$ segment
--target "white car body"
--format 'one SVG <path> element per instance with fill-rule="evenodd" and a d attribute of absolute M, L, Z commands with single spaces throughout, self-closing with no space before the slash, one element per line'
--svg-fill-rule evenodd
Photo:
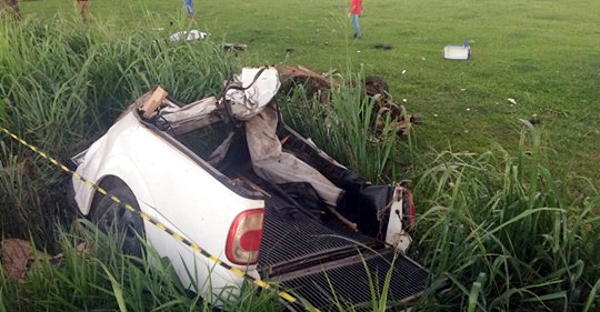
<path fill-rule="evenodd" d="M 131 189 L 138 200 L 141 211 L 167 226 L 212 254 L 228 262 L 224 256 L 224 248 L 230 226 L 234 218 L 241 212 L 249 209 L 264 208 L 264 201 L 245 198 L 229 189 L 207 172 L 208 164 L 204 168 L 198 165 L 197 161 L 204 162 L 199 158 L 193 159 L 146 127 L 140 124 L 139 118 L 134 111 L 130 111 L 110 128 L 107 133 L 89 148 L 77 169 L 77 173 L 99 185 L 106 176 L 116 176 L 123 180 Z M 186 270 L 197 271 L 197 281 L 211 281 L 208 283 L 200 283 L 202 293 L 208 295 L 212 290 L 234 285 L 241 286 L 242 278 L 217 265 L 185 245 L 173 239 L 169 234 L 145 221 L 146 238 L 161 256 L 166 256 L 171 260 L 176 271 L 185 286 L 191 283 Z M 95 190 L 90 186 L 77 179 L 73 179 L 76 203 L 83 214 L 88 215 Z M 258 277 L 255 271 L 256 266 L 241 266 L 228 263 L 247 272 L 252 276 Z M 167 166 L 169 170 L 156 170 Z"/>
<path fill-rule="evenodd" d="M 251 210 L 261 209 L 266 212 L 266 197 L 272 197 L 258 187 L 241 187 L 177 139 L 150 123 L 143 109 L 153 98 L 147 94 L 130 106 L 110 129 L 86 151 L 74 157 L 73 161 L 78 165 L 76 172 L 87 180 L 101 186 L 107 177 L 116 177 L 124 182 L 133 194 L 142 213 L 160 223 L 230 266 L 242 270 L 252 277 L 259 279 L 271 274 L 275 281 L 295 280 L 298 274 L 315 275 L 320 271 L 322 261 L 327 261 L 327 253 L 316 250 L 318 260 L 311 260 L 311 254 L 307 253 L 258 271 L 256 264 L 240 265 L 232 262 L 225 253 L 232 224 L 241 213 Z M 238 290 L 244 279 L 197 252 L 150 222 L 144 221 L 145 238 L 161 257 L 168 257 L 183 285 L 188 286 L 213 302 L 218 301 L 211 295 L 227 289 Z M 385 230 L 377 246 L 390 259 L 396 259 L 394 248 L 402 254 L 410 245 L 410 238 L 404 229 L 406 210 L 406 189 L 400 186 L 391 189 L 386 212 Z M 97 190 L 75 176 L 72 180 L 75 201 L 82 214 L 89 215 Z M 313 156 L 342 171 L 349 171 L 319 149 L 309 140 L 304 139 L 292 130 L 287 128 L 296 142 L 306 149 L 310 149 Z M 190 112 L 198 111 L 200 115 L 217 108 L 215 98 L 179 107 L 167 100 L 170 109 L 187 113 L 185 122 L 189 122 Z M 342 254 L 338 253 L 329 264 L 332 269 L 348 265 L 349 260 L 342 259 L 347 254 L 362 271 L 362 255 L 350 254 L 358 243 L 351 243 Z M 425 286 L 427 273 L 412 260 L 408 259 L 403 262 L 419 275 L 418 286 L 409 297 L 399 299 L 413 300 Z M 301 268 L 302 264 L 314 262 L 310 268 Z M 288 271 L 277 275 L 277 270 L 285 271 L 287 266 Z M 266 81 L 260 83 L 273 85 L 272 81 Z M 342 250 L 328 247 L 322 250 Z M 347 244 L 349 239 L 339 239 Z M 197 289 L 190 286 L 197 285 Z"/>

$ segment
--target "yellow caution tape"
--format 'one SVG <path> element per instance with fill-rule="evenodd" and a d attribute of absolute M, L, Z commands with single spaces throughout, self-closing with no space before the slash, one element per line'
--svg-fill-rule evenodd
<path fill-rule="evenodd" d="M 109 195 L 105 189 L 86 179 L 82 176 L 34 146 L 30 144 L 5 128 L 0 127 L 0 133 L 5 133 L 13 139 L 17 141 L 37 154 L 73 177 L 92 187 L 101 194 L 108 197 L 113 201 L 126 209 L 139 215 L 144 220 L 154 225 L 168 234 L 175 239 L 214 262 L 220 266 L 241 277 L 251 282 L 260 288 L 268 290 L 275 288 L 272 285 L 260 279 L 255 278 L 249 275 L 244 271 L 236 267 L 234 267 L 224 262 L 217 257 L 212 255 L 196 244 L 190 241 L 150 216 L 142 212 L 137 210 L 131 205 L 123 201 L 115 195 Z M 287 292 L 281 290 L 277 290 L 278 297 L 289 303 L 299 303 L 303 305 L 307 311 L 321 312 L 318 309 L 304 305 L 296 298 Z"/>

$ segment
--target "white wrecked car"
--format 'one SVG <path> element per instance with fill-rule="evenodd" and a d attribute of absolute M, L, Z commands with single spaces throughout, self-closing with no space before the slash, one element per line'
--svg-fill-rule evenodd
<path fill-rule="evenodd" d="M 242 278 L 176 240 L 163 230 L 121 207 L 108 197 L 114 195 L 171 229 L 229 265 L 243 270 L 254 277 L 278 284 L 314 305 L 326 309 L 336 300 L 346 304 L 372 301 L 370 285 L 382 290 L 387 273 L 391 270 L 388 299 L 395 301 L 413 301 L 426 287 L 428 273 L 419 265 L 402 254 L 411 241 L 405 229 L 412 224 L 414 214 L 409 191 L 401 186 L 375 186 L 331 158 L 312 143 L 278 120 L 278 111 L 274 98 L 280 86 L 277 70 L 271 67 L 245 68 L 228 83 L 221 98 L 211 97 L 184 105 L 178 103 L 159 88 L 142 96 L 126 109 L 113 126 L 86 151 L 73 158 L 79 174 L 107 190 L 110 195 L 106 197 L 78 179 L 72 180 L 78 209 L 105 230 L 110 226 L 125 229 L 124 252 L 140 255 L 142 246 L 135 231 L 153 246 L 161 257 L 168 257 L 184 285 L 196 285 L 203 296 L 218 293 L 226 287 L 241 285 Z"/>

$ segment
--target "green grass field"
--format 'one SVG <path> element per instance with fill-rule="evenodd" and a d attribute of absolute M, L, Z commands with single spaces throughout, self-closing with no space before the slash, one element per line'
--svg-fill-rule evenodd
<path fill-rule="evenodd" d="M 460 0 L 451 2 L 438 0 L 424 2 L 401 0 L 364 1 L 364 14 L 360 21 L 364 34 L 363 40 L 355 40 L 346 12 L 348 3 L 339 0 L 275 1 L 206 0 L 196 1 L 197 21 L 192 27 L 211 32 L 213 40 L 245 43 L 249 45 L 249 53 L 256 64 L 279 63 L 299 64 L 320 71 L 353 69 L 384 76 L 396 101 L 406 100 L 406 105 L 410 111 L 423 117 L 426 123 L 415 128 L 418 145 L 425 148 L 480 152 L 488 148 L 491 142 L 499 142 L 510 150 L 516 150 L 519 137 L 520 119 L 536 119 L 543 134 L 545 151 L 553 167 L 563 173 L 573 171 L 590 176 L 600 182 L 600 172 L 596 166 L 600 158 L 600 145 L 594 143 L 600 140 L 600 110 L 595 109 L 600 93 L 600 52 L 597 47 L 600 31 L 597 26 L 600 2 L 591 0 L 574 2 L 557 0 L 521 1 Z M 160 27 L 166 32 L 177 30 L 168 23 L 185 16 L 182 1 L 145 0 L 141 1 L 91 0 L 91 12 L 97 18 L 107 21 L 116 28 L 141 27 L 151 32 Z M 56 13 L 74 14 L 74 3 L 68 1 L 39 0 L 22 2 L 22 10 L 27 14 L 38 14 L 49 19 Z M 466 37 L 472 49 L 472 59 L 466 62 L 443 60 L 443 47 L 448 44 L 461 44 Z M 154 25 L 140 24 L 140 17 L 148 13 L 157 15 Z M 379 50 L 372 47 L 377 43 L 392 44 L 393 50 Z M 511 105 L 508 98 L 516 99 L 517 105 Z M 288 56 L 286 49 L 294 49 Z"/>
<path fill-rule="evenodd" d="M 347 83 L 358 75 L 379 74 L 388 80 L 393 98 L 425 121 L 413 127 L 410 137 L 394 141 L 394 132 L 376 136 L 358 114 L 371 111 L 371 102 L 361 100 L 360 91 L 349 83 L 331 92 L 331 105 L 318 105 L 298 92 L 280 102 L 286 121 L 348 166 L 378 182 L 410 178 L 417 208 L 417 225 L 409 255 L 431 271 L 431 286 L 413 306 L 414 311 L 596 311 L 600 305 L 600 216 L 599 125 L 600 111 L 594 108 L 600 91 L 600 52 L 597 48 L 599 1 L 582 0 L 576 3 L 562 0 L 496 2 L 467 0 L 417 2 L 384 0 L 372 3 L 367 0 L 361 23 L 365 38 L 353 40 L 345 1 L 196 1 L 197 18 L 193 24 L 186 19 L 182 1 L 91 1 L 92 20 L 85 24 L 78 20 L 74 1 L 35 0 L 21 2 L 22 22 L 0 21 L 0 126 L 10 129 L 60 160 L 65 160 L 97 139 L 129 102 L 159 83 L 183 103 L 220 92 L 223 80 L 245 65 L 284 63 L 325 71 L 337 68 Z M 72 221 L 76 216 L 64 201 L 66 176 L 6 136 L 0 134 L 0 237 L 30 238 L 39 248 L 67 255 L 59 267 L 43 261 L 32 266 L 29 283 L 19 284 L 9 279 L 0 265 L 0 311 L 209 311 L 212 307 L 186 292 L 173 275 L 168 264 L 150 265 L 147 259 L 133 259 L 118 252 L 115 239 L 96 232 L 93 224 Z M 270 311 L 282 309 L 268 292 L 258 295 L 251 289 L 224 301 L 230 311 Z M 187 44 L 164 41 L 171 32 L 192 27 L 212 33 L 206 42 Z M 473 51 L 469 62 L 443 60 L 443 46 L 461 43 L 466 37 Z M 239 55 L 223 51 L 220 42 L 248 43 L 248 51 Z M 90 255 L 78 255 L 74 246 L 81 241 L 93 246 Z M 446 280 L 448 291 L 436 294 L 435 287 Z M 392 50 L 375 50 L 376 43 L 392 44 Z M 373 302 L 373 311 L 384 311 L 379 302 Z M 476 156 L 465 156 L 458 151 L 478 152 Z"/>

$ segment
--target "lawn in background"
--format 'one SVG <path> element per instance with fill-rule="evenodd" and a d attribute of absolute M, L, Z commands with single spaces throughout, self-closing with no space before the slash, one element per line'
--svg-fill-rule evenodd
<path fill-rule="evenodd" d="M 600 173 L 596 166 L 600 156 L 600 127 L 600 110 L 596 108 L 600 91 L 600 54 L 599 1 L 521 1 L 459 0 L 450 2 L 441 0 L 426 1 L 390 0 L 364 1 L 364 13 L 360 21 L 364 34 L 364 39 L 354 40 L 347 15 L 347 1 L 333 0 L 280 1 L 204 0 L 195 2 L 197 17 L 192 27 L 210 32 L 213 40 L 246 43 L 256 64 L 281 63 L 298 64 L 320 71 L 336 68 L 341 71 L 363 69 L 365 74 L 377 74 L 386 77 L 395 100 L 406 105 L 410 111 L 423 117 L 425 123 L 414 128 L 418 146 L 440 150 L 450 147 L 456 151 L 484 151 L 493 142 L 498 142 L 510 150 L 516 150 L 519 138 L 520 119 L 533 120 L 541 130 L 548 159 L 559 172 L 576 171 L 600 181 Z M 108 21 L 117 28 L 142 27 L 151 32 L 163 27 L 163 32 L 177 31 L 169 22 L 182 20 L 186 23 L 183 1 L 136 0 L 132 1 L 91 0 L 91 11 L 94 16 Z M 74 3 L 59 0 L 22 1 L 21 8 L 24 13 L 50 18 L 56 13 L 75 14 Z M 461 44 L 466 38 L 473 51 L 470 61 L 448 61 L 443 58 L 443 47 L 448 44 Z M 137 19 L 144 14 L 153 14 L 157 16 L 155 25 L 140 24 Z M 380 50 L 373 48 L 376 43 L 392 44 L 393 50 Z"/>

